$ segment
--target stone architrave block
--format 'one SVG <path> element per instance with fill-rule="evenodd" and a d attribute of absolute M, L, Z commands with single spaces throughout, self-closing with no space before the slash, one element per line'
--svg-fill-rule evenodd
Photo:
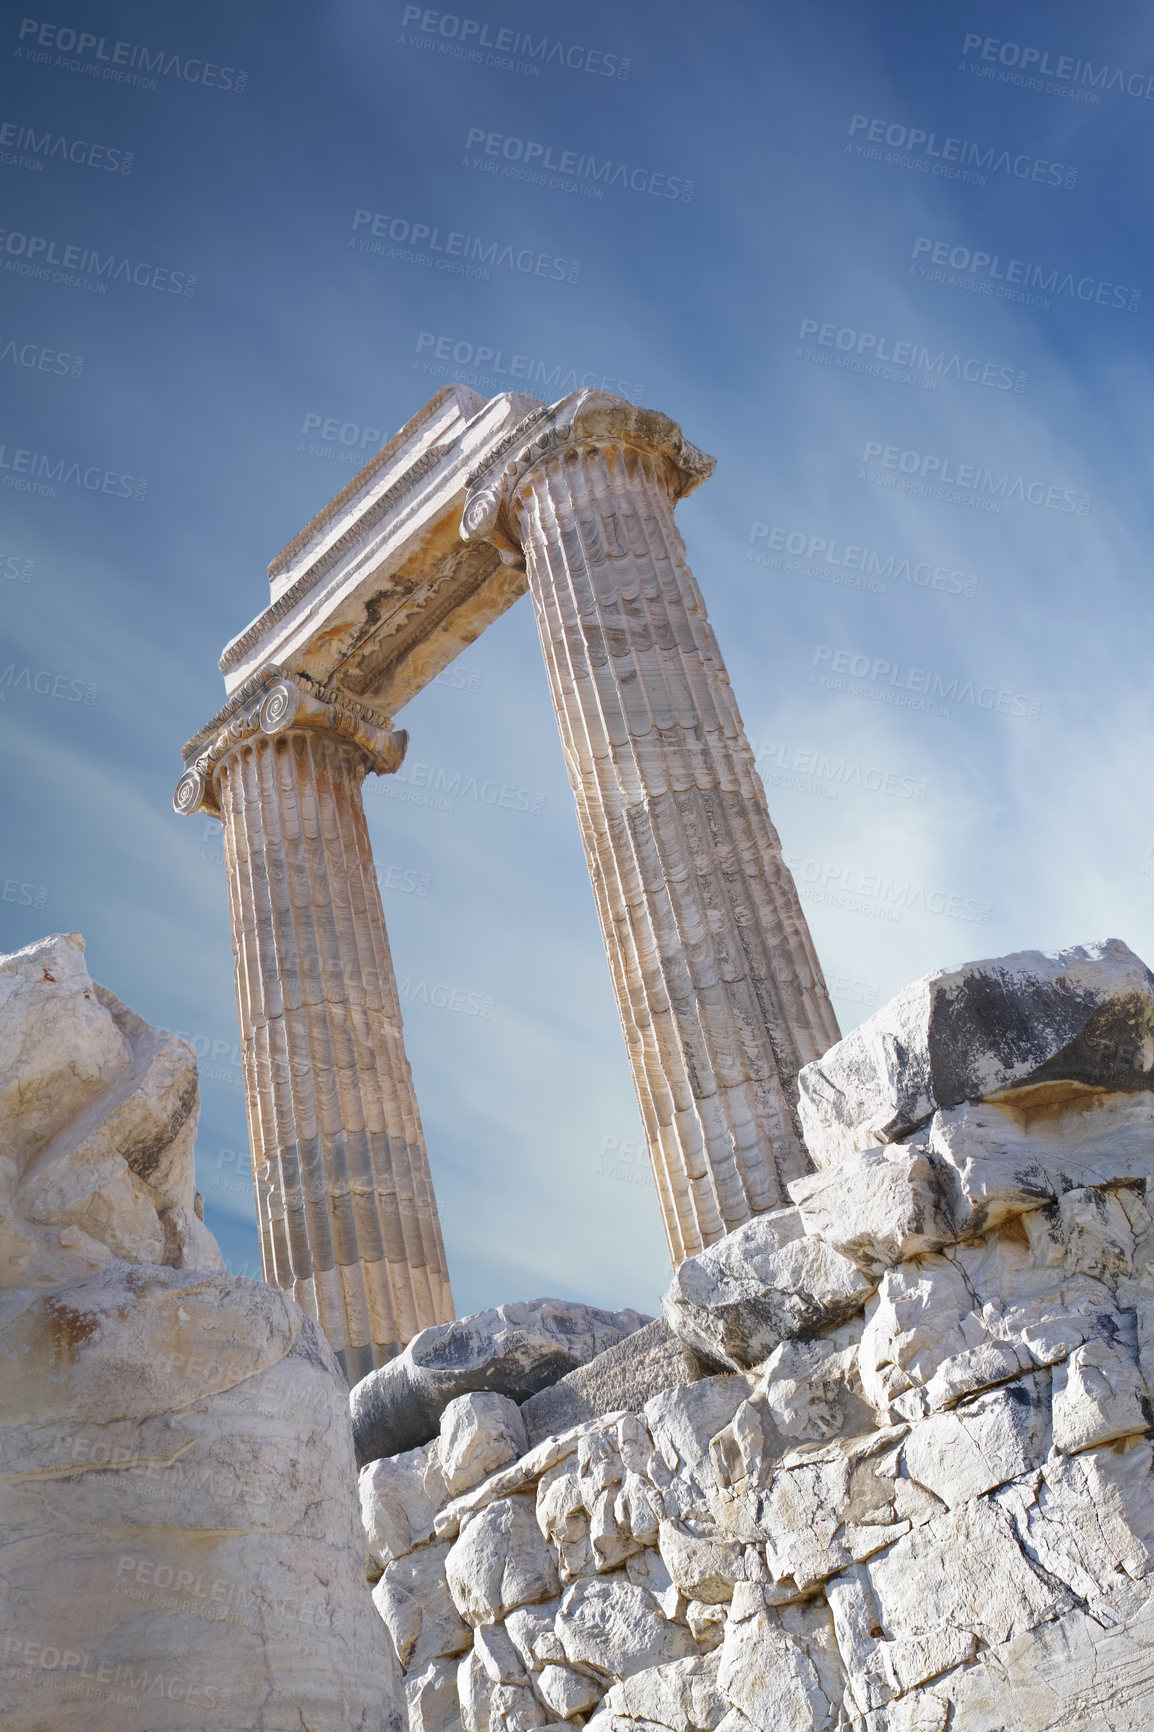
<path fill-rule="evenodd" d="M 1122 941 L 1113 939 L 1097 944 L 1072 947 L 1050 954 L 1030 950 L 938 971 L 915 982 L 799 1074 L 799 1108 L 806 1144 L 817 1167 L 827 1167 L 872 1146 L 902 1140 L 941 1108 L 1040 1085 L 1064 1083 L 1106 1091 L 1146 1090 L 1154 1086 L 1154 974 Z"/>
<path fill-rule="evenodd" d="M 807 1338 L 838 1326 L 863 1308 L 878 1283 L 835 1249 L 806 1234 L 802 1212 L 795 1207 L 757 1216 L 679 1267 L 662 1301 L 664 1314 L 672 1330 L 695 1351 L 740 1371 L 762 1363 L 785 1338 Z"/>
<path fill-rule="evenodd" d="M 455 1397 L 474 1392 L 490 1391 L 520 1403 L 651 1321 L 632 1309 L 611 1312 L 576 1302 L 544 1299 L 508 1304 L 420 1331 L 397 1356 L 362 1379 L 351 1391 L 350 1402 L 358 1464 L 411 1449 L 436 1437 L 444 1410 Z"/>
<path fill-rule="evenodd" d="M 646 1402 L 661 1392 L 688 1384 L 718 1368 L 704 1362 L 672 1332 L 664 1317 L 658 1317 L 521 1404 L 530 1444 L 608 1412 L 624 1409 L 640 1412 Z"/>

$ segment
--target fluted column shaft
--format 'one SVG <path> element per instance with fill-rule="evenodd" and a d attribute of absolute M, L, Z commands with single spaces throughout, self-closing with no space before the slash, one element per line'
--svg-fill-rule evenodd
<path fill-rule="evenodd" d="M 837 1023 L 712 629 L 673 518 L 674 494 L 685 490 L 685 478 L 661 451 L 583 433 L 576 412 L 529 462 L 465 515 L 468 534 L 498 525 L 494 539 L 522 547 L 547 669 L 672 1258 L 675 1265 L 756 1214 L 784 1204 L 786 1181 L 809 1169 L 795 1118 L 796 1071 L 838 1039 Z"/>
<path fill-rule="evenodd" d="M 321 1324 L 352 1382 L 391 1357 L 419 1330 L 454 1316 L 444 1251 L 415 1094 L 403 1042 L 400 1008 L 360 788 L 369 768 L 387 768 L 365 739 L 399 739 L 361 726 L 358 738 L 325 723 L 340 718 L 308 697 L 294 716 L 294 688 L 286 682 L 264 696 L 257 727 L 242 727 L 211 764 L 211 795 L 223 822 L 245 1083 L 264 1276 L 294 1296 Z"/>

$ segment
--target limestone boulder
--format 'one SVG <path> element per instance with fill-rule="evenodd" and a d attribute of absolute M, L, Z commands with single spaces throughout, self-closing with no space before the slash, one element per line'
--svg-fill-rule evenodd
<path fill-rule="evenodd" d="M 194 1148 L 198 1099 L 196 1060 L 192 1047 L 166 1031 L 152 1027 L 89 977 L 79 934 L 49 937 L 0 959 L 0 1116 L 6 1129 L 0 1153 L 0 1279 L 8 1286 L 81 1279 L 114 1260 L 185 1268 L 224 1269 L 218 1247 L 203 1225 L 194 1177 Z"/>
<path fill-rule="evenodd" d="M 827 1167 L 867 1148 L 902 1140 L 940 1108 L 1055 1083 L 1108 1091 L 1149 1090 L 1154 1082 L 1154 975 L 1124 942 L 1113 940 L 1047 953 L 1028 951 L 940 970 L 915 982 L 799 1074 L 799 1107 L 806 1144 L 817 1167 Z"/>
<path fill-rule="evenodd" d="M 391 1656 L 365 1587 L 343 1379 L 327 1342 L 286 1293 L 233 1277 L 115 1262 L 78 1286 L 8 1290 L 0 1334 L 0 1532 L 0 1564 L 7 1587 L 0 1616 L 0 1719 L 10 1732 L 88 1732 L 112 1724 L 121 1732 L 201 1732 L 206 1724 L 285 1732 L 299 1714 L 311 1727 L 399 1732 L 400 1699 Z"/>
<path fill-rule="evenodd" d="M 0 960 L 0 1094 L 5 1108 L 0 1155 L 0 1521 L 0 1721 L 8 1732 L 202 1732 L 206 1726 L 280 1732 L 306 1724 L 315 1732 L 402 1732 L 403 1700 L 387 1637 L 366 1590 L 345 1387 L 329 1344 L 286 1292 L 230 1276 L 196 1212 L 193 1160 L 196 1060 L 186 1044 L 148 1025 L 87 976 L 80 938 L 53 937 Z"/>
<path fill-rule="evenodd" d="M 783 1340 L 809 1337 L 834 1328 L 862 1309 L 876 1286 L 876 1277 L 865 1273 L 838 1251 L 806 1233 L 802 1212 L 795 1207 L 756 1216 L 704 1251 L 680 1265 L 661 1303 L 668 1325 L 691 1349 L 738 1371 L 764 1361 Z"/>
<path fill-rule="evenodd" d="M 399 1355 L 364 1378 L 351 1391 L 350 1402 L 358 1464 L 393 1455 L 431 1441 L 437 1434 L 444 1410 L 455 1397 L 474 1392 L 489 1391 L 520 1403 L 651 1321 L 633 1309 L 611 1312 L 575 1302 L 543 1299 L 504 1305 L 419 1332 Z"/>

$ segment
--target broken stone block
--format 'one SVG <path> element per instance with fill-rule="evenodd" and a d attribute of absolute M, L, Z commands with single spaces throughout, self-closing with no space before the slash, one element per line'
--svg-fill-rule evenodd
<path fill-rule="evenodd" d="M 778 1347 L 762 1367 L 758 1390 L 776 1432 L 788 1446 L 867 1432 L 875 1422 L 873 1410 L 865 1397 L 858 1365 L 858 1347 L 864 1323 L 857 1318 L 834 1332 L 808 1341 L 791 1340 Z"/>
<path fill-rule="evenodd" d="M 350 1402 L 358 1464 L 399 1453 L 430 1441 L 437 1433 L 442 1415 L 451 1399 L 470 1392 L 491 1391 L 520 1403 L 650 1321 L 632 1309 L 611 1312 L 575 1302 L 544 1299 L 506 1305 L 420 1331 L 399 1355 L 361 1380 L 351 1391 Z"/>
<path fill-rule="evenodd" d="M 460 1664 L 457 1677 L 461 1722 L 465 1732 L 531 1732 L 546 1725 L 549 1716 L 526 1684 L 506 1684 L 493 1681 L 475 1648 Z"/>
<path fill-rule="evenodd" d="M 926 1148 L 898 1145 L 865 1150 L 855 1158 L 791 1182 L 787 1187 L 791 1199 L 798 1206 L 806 1233 L 816 1237 L 871 1274 L 941 1247 L 957 1238 L 948 1198 Z"/>
<path fill-rule="evenodd" d="M 438 1464 L 435 1447 L 424 1446 L 396 1456 L 375 1461 L 362 1468 L 358 1481 L 362 1520 L 372 1556 L 382 1565 L 402 1556 L 433 1536 L 436 1513 L 448 1496 Z"/>
<path fill-rule="evenodd" d="M 905 1473 L 952 1509 L 1040 1466 L 1049 1447 L 1050 1397 L 1048 1376 L 1044 1373 L 1005 1385 L 949 1411 L 931 1415 L 914 1426 L 903 1447 L 902 1457 Z"/>
<path fill-rule="evenodd" d="M 520 1494 L 489 1505 L 472 1518 L 448 1553 L 445 1572 L 457 1610 L 472 1625 L 499 1621 L 516 1607 L 556 1597 L 560 1584 L 554 1557 L 536 1521 L 533 1498 Z"/>
<path fill-rule="evenodd" d="M 401 1667 L 407 1672 L 422 1669 L 429 1661 L 462 1654 L 473 1644 L 472 1631 L 459 1616 L 451 1598 L 445 1573 L 448 1544 L 424 1546 L 389 1564 L 373 1591 L 373 1601 L 389 1632 Z"/>
<path fill-rule="evenodd" d="M 564 1593 L 555 1628 L 569 1664 L 579 1669 L 588 1668 L 608 1681 L 697 1652 L 693 1638 L 687 1627 L 667 1621 L 650 1593 L 617 1575 L 611 1578 L 577 1581 Z"/>
<path fill-rule="evenodd" d="M 1056 1088 L 1042 1093 L 1010 1093 L 995 1103 L 969 1103 L 936 1114 L 929 1127 L 929 1146 L 952 1196 L 952 1208 L 959 1237 L 987 1233 L 1011 1217 L 1048 1205 L 1070 1189 L 1134 1184 L 1154 1177 L 1154 1094 L 1147 1092 L 1110 1093 L 1085 1089 L 1069 1092 Z"/>
<path fill-rule="evenodd" d="M 1154 975 L 1124 943 L 1114 939 L 1048 954 L 1027 951 L 937 971 L 908 986 L 876 1014 L 799 1073 L 799 1108 L 806 1144 L 817 1167 L 824 1168 L 872 1146 L 899 1141 L 928 1120 L 937 1109 L 1045 1084 L 1066 1083 L 1098 1090 L 1149 1090 L 1154 1084 Z"/>
<path fill-rule="evenodd" d="M 404 1686 L 409 1732 L 455 1732 L 460 1726 L 460 1706 L 457 1687 L 459 1663 L 456 1659 L 444 1659 L 431 1662 L 420 1671 L 414 1671 L 405 1678 Z"/>
<path fill-rule="evenodd" d="M 1138 1362 L 1135 1344 L 1119 1331 L 1092 1339 L 1074 1350 L 1065 1361 L 1053 1367 L 1053 1441 L 1055 1450 L 1068 1455 L 1110 1443 L 1127 1436 L 1149 1432 L 1152 1422 L 1151 1402 Z"/>
<path fill-rule="evenodd" d="M 831 1701 L 823 1687 L 821 1675 L 804 1641 L 782 1629 L 779 1618 L 768 1610 L 727 1627 L 717 1675 L 718 1688 L 725 1701 L 742 1712 L 754 1726 L 769 1728 L 796 1726 L 821 1732 L 838 1726 L 840 1699 Z"/>
<path fill-rule="evenodd" d="M 661 1303 L 669 1325 L 692 1349 L 740 1371 L 762 1363 L 783 1339 L 810 1337 L 836 1327 L 862 1309 L 876 1287 L 876 1279 L 865 1274 L 838 1252 L 806 1234 L 800 1210 L 795 1207 L 757 1216 L 679 1267 Z"/>
<path fill-rule="evenodd" d="M 660 1553 L 673 1583 L 686 1600 L 723 1605 L 732 1598 L 735 1583 L 748 1580 L 762 1581 L 767 1579 L 764 1563 L 755 1548 L 719 1537 L 694 1535 L 681 1523 L 669 1519 L 661 1523 L 659 1542 Z"/>
<path fill-rule="evenodd" d="M 634 1722 L 666 1728 L 678 1728 L 680 1732 L 715 1732 L 726 1712 L 728 1705 L 717 1685 L 721 1654 L 715 1652 L 704 1656 L 692 1656 L 635 1672 L 614 1686 L 606 1698 L 605 1705 L 607 1712 L 625 1723 Z"/>
<path fill-rule="evenodd" d="M 534 1679 L 534 1687 L 544 1704 L 558 1720 L 567 1721 L 576 1715 L 586 1713 L 599 1703 L 604 1693 L 603 1685 L 565 1665 L 550 1662 L 543 1666 Z"/>
<path fill-rule="evenodd" d="M 442 1414 L 437 1449 L 437 1460 L 449 1497 L 455 1497 L 479 1484 L 490 1475 L 525 1453 L 528 1443 L 520 1408 L 507 1397 L 489 1392 L 475 1392 L 452 1399 Z"/>
<path fill-rule="evenodd" d="M 201 1220 L 193 1170 L 198 1098 L 196 1059 L 192 1048 L 167 1031 L 151 1027 L 87 975 L 82 937 L 70 933 L 45 939 L 0 960 L 0 1114 L 6 1130 L 0 1156 L 0 1278 L 12 1286 L 80 1280 L 113 1261 L 223 1271 L 221 1252 Z"/>

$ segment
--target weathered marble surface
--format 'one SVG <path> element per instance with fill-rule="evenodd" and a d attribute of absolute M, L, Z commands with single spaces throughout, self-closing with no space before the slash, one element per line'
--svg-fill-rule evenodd
<path fill-rule="evenodd" d="M 1123 942 L 1113 939 L 1048 954 L 1032 950 L 937 971 L 914 982 L 798 1076 L 800 1114 L 807 1148 L 819 1168 L 871 1147 L 902 1140 L 939 1109 L 1008 1092 L 1064 1082 L 1103 1091 L 1148 1090 L 1154 1082 L 1154 974 Z"/>
<path fill-rule="evenodd" d="M 441 1441 L 361 1474 L 374 1533 L 395 1532 L 409 1577 L 426 1570 L 459 1616 L 436 1656 L 405 1675 L 413 1728 L 425 1732 L 556 1725 L 608 1732 L 1139 1732 L 1154 1712 L 1154 1196 L 1152 1092 L 1128 1086 L 1124 1090 L 1053 1087 L 986 1100 L 941 1109 L 907 1139 L 844 1156 L 839 1168 L 794 1181 L 795 1206 L 749 1223 L 680 1270 L 664 1306 L 670 1323 L 741 1369 L 697 1378 L 543 1440 L 455 1499 L 435 1472 Z M 397 1513 L 418 1487 L 424 1503 L 415 1522 Z"/>
<path fill-rule="evenodd" d="M 405 1717 L 393 1658 L 365 1589 L 344 1383 L 326 1339 L 286 1293 L 225 1274 L 219 1250 L 199 1219 L 192 1167 L 197 1098 L 195 1057 L 183 1041 L 147 1025 L 88 977 L 80 938 L 64 934 L 0 959 L 0 1233 L 0 1579 L 0 1721 L 7 1732 L 295 1732 L 304 1724 L 315 1732 L 400 1732 Z"/>
<path fill-rule="evenodd" d="M 630 1308 L 613 1312 L 571 1301 L 544 1299 L 491 1308 L 420 1332 L 397 1357 L 362 1379 L 351 1392 L 350 1406 L 359 1465 L 427 1443 L 437 1435 L 446 1407 L 456 1396 L 487 1390 L 521 1402 L 641 1328 L 651 1320 Z"/>

